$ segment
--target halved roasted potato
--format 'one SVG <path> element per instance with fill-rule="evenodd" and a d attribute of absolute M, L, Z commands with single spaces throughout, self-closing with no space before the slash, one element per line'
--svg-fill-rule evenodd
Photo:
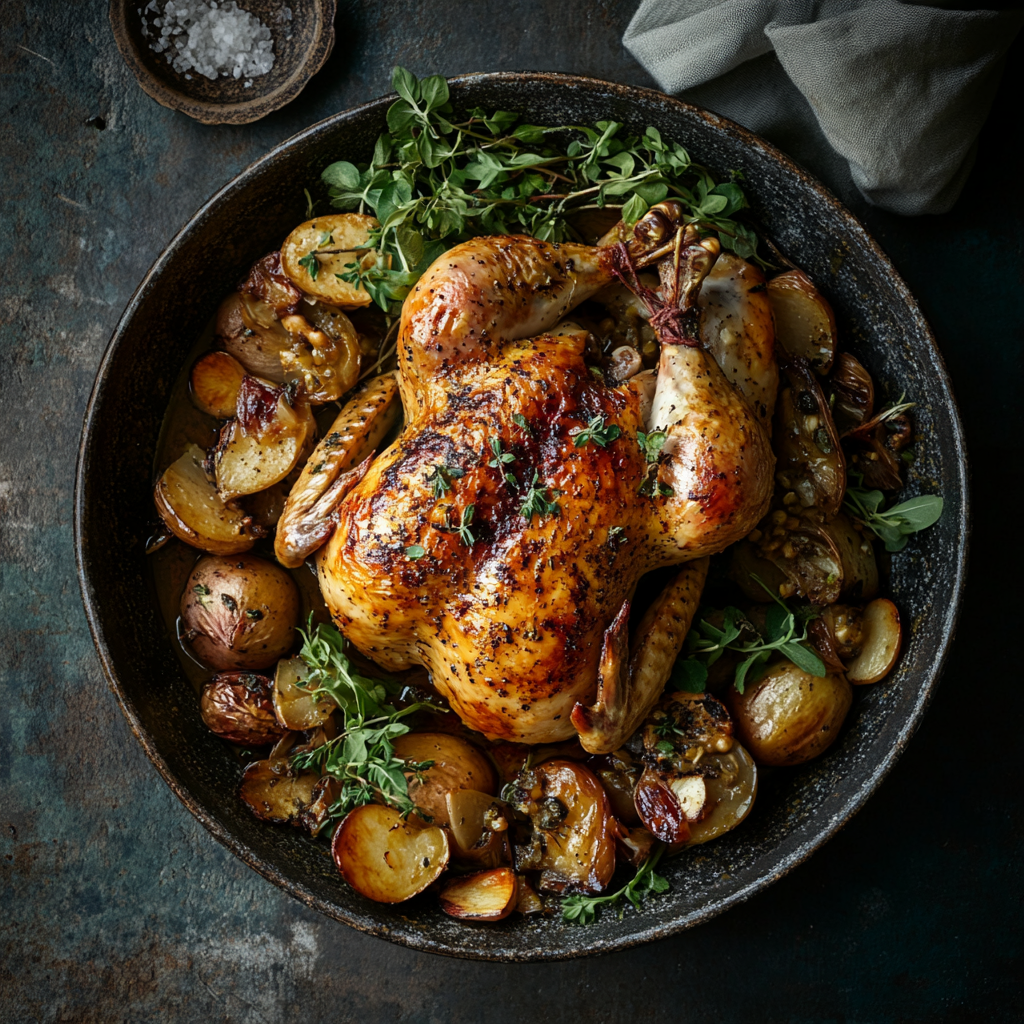
<path fill-rule="evenodd" d="M 497 867 L 470 875 L 454 878 L 445 884 L 439 896 L 442 909 L 448 914 L 459 919 L 481 921 L 496 921 L 505 918 L 517 907 L 517 881 L 515 873 L 509 867 Z"/>
<path fill-rule="evenodd" d="M 224 426 L 214 457 L 218 493 L 226 501 L 266 489 L 286 477 L 295 466 L 312 440 L 315 424 L 308 405 L 302 400 L 290 405 L 287 391 L 246 375 L 238 393 L 237 417 Z"/>
<path fill-rule="evenodd" d="M 219 673 L 203 688 L 200 704 L 200 711 L 203 721 L 212 732 L 229 741 L 243 746 L 259 746 L 274 743 L 282 737 L 285 731 L 275 718 L 271 682 L 265 675 L 235 671 Z"/>
<path fill-rule="evenodd" d="M 315 772 L 301 771 L 293 767 L 290 758 L 283 757 L 252 762 L 244 771 L 239 795 L 256 817 L 269 822 L 298 824 L 298 820 L 303 811 L 312 803 L 314 791 L 321 777 Z"/>
<path fill-rule="evenodd" d="M 299 225 L 288 236 L 281 248 L 281 265 L 288 278 L 306 294 L 343 308 L 356 308 L 370 304 L 372 298 L 366 291 L 340 279 L 339 275 L 350 272 L 350 264 L 358 263 L 369 254 L 370 232 L 379 227 L 379 222 L 371 216 L 355 213 L 343 213 L 318 217 Z"/>
<path fill-rule="evenodd" d="M 446 792 L 446 809 L 451 832 L 453 858 L 459 861 L 492 867 L 509 862 L 508 833 L 509 824 L 506 809 L 502 802 L 488 794 L 473 789 L 457 789 Z"/>
<path fill-rule="evenodd" d="M 259 533 L 246 513 L 232 503 L 224 501 L 204 469 L 205 454 L 197 445 L 190 445 L 182 456 L 164 472 L 154 489 L 154 501 L 160 517 L 172 534 L 191 546 L 214 554 L 227 555 L 244 552 L 251 548 Z"/>
<path fill-rule="evenodd" d="M 521 773 L 513 787 L 516 809 L 529 816 L 533 830 L 529 840 L 514 850 L 517 870 L 541 870 L 539 888 L 543 893 L 599 893 L 608 886 L 615 869 L 615 835 L 608 797 L 596 776 L 582 764 L 563 760 L 553 760 Z"/>
<path fill-rule="evenodd" d="M 475 790 L 485 793 L 493 793 L 496 785 L 495 773 L 489 761 L 480 749 L 460 737 L 446 733 L 407 733 L 397 737 L 393 743 L 396 756 L 412 763 L 433 762 L 432 766 L 420 773 L 421 781 L 409 774 L 409 795 L 414 804 L 437 825 L 451 825 L 446 795 L 455 790 Z"/>
<path fill-rule="evenodd" d="M 836 738 L 852 702 L 852 688 L 843 674 L 832 674 L 822 677 L 811 676 L 790 661 L 784 660 L 775 664 L 754 684 L 748 684 L 742 696 L 732 687 L 727 695 L 739 738 L 757 763 L 780 766 L 804 763 L 822 753 Z"/>
<path fill-rule="evenodd" d="M 309 668 L 300 657 L 279 660 L 276 668 L 273 689 L 273 700 L 276 719 L 283 726 L 290 730 L 301 731 L 317 728 L 330 718 L 337 706 L 331 698 L 323 694 L 314 694 L 300 684 L 308 678 Z"/>
<path fill-rule="evenodd" d="M 890 672 L 898 657 L 901 647 L 902 631 L 898 610 L 891 600 L 881 598 L 870 602 L 863 611 L 860 626 L 860 653 L 846 664 L 847 679 L 854 684 L 870 684 L 880 681 Z"/>
<path fill-rule="evenodd" d="M 225 419 L 235 415 L 239 388 L 247 370 L 228 352 L 212 351 L 199 358 L 190 370 L 189 387 L 192 400 L 200 410 L 219 419 Z"/>
<path fill-rule="evenodd" d="M 336 830 L 332 845 L 333 858 L 343 878 L 360 894 L 377 902 L 396 903 L 406 901 L 421 892 L 440 877 L 449 863 L 449 844 L 446 831 L 438 827 L 421 828 L 404 820 L 399 812 L 393 808 L 377 804 L 366 804 L 352 810 Z"/>
<path fill-rule="evenodd" d="M 794 269 L 772 278 L 766 285 L 775 323 L 775 340 L 789 355 L 805 358 L 813 370 L 820 375 L 827 374 L 832 365 L 835 354 L 837 328 L 834 314 L 830 305 L 818 291 L 811 280 L 802 270 Z"/>

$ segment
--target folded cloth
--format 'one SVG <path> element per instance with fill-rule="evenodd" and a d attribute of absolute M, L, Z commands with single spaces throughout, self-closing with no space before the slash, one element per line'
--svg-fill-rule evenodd
<path fill-rule="evenodd" d="M 977 136 L 995 97 L 1007 50 L 1024 21 L 1024 11 L 951 10 L 896 0 L 643 0 L 626 30 L 623 43 L 665 90 L 730 118 L 779 145 L 847 198 L 855 187 L 872 204 L 900 214 L 942 213 L 954 205 L 974 162 Z"/>

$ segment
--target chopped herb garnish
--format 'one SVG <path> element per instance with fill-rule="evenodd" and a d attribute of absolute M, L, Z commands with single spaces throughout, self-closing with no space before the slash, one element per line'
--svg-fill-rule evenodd
<path fill-rule="evenodd" d="M 258 621 L 263 619 L 263 612 L 257 609 L 247 609 L 245 615 L 251 621 Z"/>
<path fill-rule="evenodd" d="M 419 544 L 406 547 L 405 552 L 408 557 L 413 560 L 418 560 L 425 556 L 426 552 L 425 548 Z"/>
<path fill-rule="evenodd" d="M 434 498 L 440 498 L 452 490 L 452 480 L 461 478 L 465 475 L 465 471 L 458 467 L 454 467 L 441 464 L 436 464 L 425 479 L 432 485 L 433 494 Z"/>
<path fill-rule="evenodd" d="M 534 468 L 533 476 L 519 513 L 530 523 L 534 515 L 543 516 L 548 515 L 555 516 L 559 514 L 559 507 L 556 501 L 548 499 L 547 494 L 549 488 L 545 486 L 539 486 L 539 472 Z M 555 491 L 553 496 L 557 497 L 559 492 Z"/>
<path fill-rule="evenodd" d="M 648 433 L 637 431 L 637 439 L 642 452 L 650 465 L 657 462 L 666 439 L 666 431 L 656 431 Z"/>
<path fill-rule="evenodd" d="M 498 438 L 493 437 L 488 440 L 489 446 L 494 456 L 488 463 L 489 466 L 499 468 L 503 465 L 511 463 L 515 461 L 515 454 L 503 451 L 502 441 Z"/>
<path fill-rule="evenodd" d="M 229 611 L 233 612 L 237 611 L 237 603 L 231 595 L 223 593 L 221 595 L 221 601 L 224 606 L 228 608 Z"/>
<path fill-rule="evenodd" d="M 593 417 L 588 423 L 587 426 L 572 432 L 574 447 L 582 447 L 591 441 L 601 447 L 605 447 L 621 435 L 621 428 L 616 424 L 605 425 L 605 419 L 603 415 Z"/>
<path fill-rule="evenodd" d="M 513 423 L 517 426 L 529 437 L 533 438 L 533 431 L 523 414 L 519 413 L 515 413 L 512 417 Z"/>
<path fill-rule="evenodd" d="M 470 525 L 473 520 L 475 509 L 475 505 L 471 504 L 464 508 L 461 514 L 460 521 L 457 531 L 461 541 L 466 545 L 471 547 L 475 542 L 475 537 L 470 529 Z"/>

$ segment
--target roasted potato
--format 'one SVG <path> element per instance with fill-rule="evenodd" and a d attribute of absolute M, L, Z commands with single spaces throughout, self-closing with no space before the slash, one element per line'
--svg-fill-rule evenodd
<path fill-rule="evenodd" d="M 291 335 L 283 325 L 271 306 L 241 292 L 235 292 L 228 296 L 219 307 L 215 329 L 215 340 L 252 375 L 277 383 L 283 383 L 286 378 L 281 362 L 281 353 L 288 350 L 292 343 Z"/>
<path fill-rule="evenodd" d="M 230 557 L 205 556 L 194 567 L 182 596 L 180 611 L 185 631 L 183 639 L 190 643 L 197 656 L 217 670 L 257 671 L 268 668 L 292 647 L 299 611 L 299 594 L 294 582 L 285 571 L 265 560 L 247 554 Z"/>
<path fill-rule="evenodd" d="M 207 353 L 195 362 L 190 372 L 189 389 L 193 403 L 202 411 L 220 420 L 235 416 L 238 392 L 246 372 L 244 367 L 232 356 L 226 352 L 215 351 Z"/>
<path fill-rule="evenodd" d="M 349 265 L 374 255 L 370 251 L 370 231 L 379 228 L 379 222 L 371 216 L 355 213 L 341 213 L 315 218 L 299 225 L 288 236 L 281 248 L 281 265 L 288 278 L 307 295 L 343 309 L 350 309 L 369 305 L 372 299 L 366 291 L 337 277 L 351 269 Z M 308 257 L 316 252 L 315 262 L 309 264 Z"/>
<path fill-rule="evenodd" d="M 800 764 L 818 756 L 835 740 L 852 702 L 852 688 L 843 674 L 831 674 L 820 678 L 809 675 L 787 659 L 773 664 L 758 682 L 747 685 L 743 695 L 732 688 L 727 692 L 728 703 L 740 740 L 758 764 L 781 766 Z"/>
<path fill-rule="evenodd" d="M 454 878 L 445 884 L 439 896 L 442 909 L 449 915 L 460 919 L 479 921 L 496 921 L 507 917 L 517 906 L 517 881 L 515 873 L 509 867 L 497 867 L 470 875 Z"/>
<path fill-rule="evenodd" d="M 225 502 L 218 493 L 214 482 L 209 479 L 204 468 L 204 453 L 197 445 L 190 445 L 183 455 L 164 472 L 154 488 L 154 502 L 162 521 L 172 534 L 191 546 L 217 555 L 229 555 L 243 552 L 251 548 L 261 531 L 253 525 L 252 519 L 232 502 Z"/>
<path fill-rule="evenodd" d="M 275 719 L 271 680 L 265 676 L 238 671 L 218 673 L 203 689 L 200 704 L 201 717 L 210 730 L 228 741 L 245 746 L 260 746 L 277 742 L 286 731 Z"/>
<path fill-rule="evenodd" d="M 352 810 L 343 820 L 333 836 L 332 853 L 335 863 L 346 882 L 362 895 L 377 902 L 396 903 L 405 901 L 420 893 L 443 873 L 449 863 L 449 844 L 446 831 L 438 827 L 418 827 L 411 822 L 404 821 L 397 810 L 377 804 L 366 804 Z"/>
<path fill-rule="evenodd" d="M 741 744 L 735 742 L 729 752 L 710 754 L 701 761 L 705 769 L 706 795 L 704 813 L 698 821 L 689 824 L 690 835 L 687 845 L 697 845 L 715 838 L 736 827 L 749 813 L 753 806 L 757 791 L 757 768 L 751 756 Z"/>
<path fill-rule="evenodd" d="M 256 817 L 269 822 L 299 824 L 300 815 L 309 807 L 320 778 L 316 772 L 300 771 L 292 766 L 290 758 L 283 757 L 257 761 L 247 766 L 243 774 L 239 795 Z"/>
<path fill-rule="evenodd" d="M 891 600 L 881 598 L 870 602 L 864 610 L 860 625 L 860 652 L 846 664 L 847 679 L 854 684 L 870 684 L 880 681 L 891 671 L 898 658 L 901 646 L 902 632 L 898 610 Z"/>
<path fill-rule="evenodd" d="M 481 750 L 460 737 L 447 733 L 407 733 L 396 738 L 393 744 L 396 756 L 414 763 L 432 761 L 433 765 L 420 774 L 423 781 L 418 781 L 410 772 L 409 795 L 414 804 L 437 825 L 450 826 L 450 822 L 446 794 L 461 789 L 493 793 L 496 786 L 495 772 L 491 764 Z"/>
<path fill-rule="evenodd" d="M 218 493 L 225 502 L 266 489 L 285 478 L 311 446 L 316 426 L 308 405 L 302 401 L 293 401 L 285 388 L 278 388 L 250 376 L 245 376 L 238 392 L 237 416 L 224 426 L 214 456 L 214 462 Z"/>
<path fill-rule="evenodd" d="M 539 886 L 542 892 L 565 894 L 602 892 L 609 884 L 615 868 L 615 835 L 608 797 L 595 775 L 581 764 L 564 760 L 554 760 L 521 772 L 512 788 L 517 810 L 529 816 L 533 830 L 527 843 L 517 846 L 514 851 L 517 871 L 537 869 L 541 872 Z"/>
<path fill-rule="evenodd" d="M 830 305 L 818 291 L 811 280 L 802 270 L 794 269 L 773 278 L 766 284 L 775 324 L 775 340 L 789 355 L 804 358 L 815 372 L 821 375 L 827 374 L 832 365 L 835 354 L 837 331 L 835 317 Z"/>

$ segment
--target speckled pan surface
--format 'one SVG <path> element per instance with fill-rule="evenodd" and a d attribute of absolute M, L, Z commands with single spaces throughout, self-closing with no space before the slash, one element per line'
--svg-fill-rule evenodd
<path fill-rule="evenodd" d="M 807 271 L 835 306 L 843 345 L 867 363 L 888 400 L 905 392 L 917 402 L 918 459 L 910 470 L 907 493 L 939 492 L 947 502 L 940 524 L 918 536 L 891 563 L 890 590 L 909 628 L 897 672 L 877 687 L 862 687 L 842 736 L 824 757 L 801 768 L 775 772 L 765 779 L 754 813 L 738 830 L 665 864 L 672 891 L 649 902 L 643 913 L 609 914 L 588 928 L 515 916 L 497 925 L 467 925 L 446 917 L 429 895 L 393 908 L 368 902 L 345 887 L 325 848 L 292 829 L 268 826 L 253 819 L 235 797 L 236 762 L 204 725 L 149 590 L 143 545 L 152 513 L 150 490 L 153 455 L 168 393 L 189 348 L 223 296 L 254 258 L 276 245 L 304 215 L 303 187 L 315 187 L 321 167 L 335 159 L 366 160 L 384 123 L 387 99 L 336 115 L 284 143 L 233 180 L 195 215 L 162 254 L 131 300 L 103 359 L 86 417 L 78 469 L 75 524 L 80 581 L 91 627 L 108 679 L 137 737 L 168 784 L 210 832 L 252 867 L 313 908 L 362 930 L 422 950 L 466 957 L 511 961 L 565 958 L 624 948 L 678 932 L 746 899 L 800 863 L 857 812 L 898 757 L 926 708 L 953 635 L 963 585 L 968 533 L 966 457 L 961 427 L 944 366 L 926 322 L 892 266 L 863 228 L 828 192 L 775 149 L 731 123 L 648 90 L 559 75 L 501 73 L 452 79 L 452 100 L 459 109 L 478 105 L 520 111 L 529 123 L 588 123 L 613 117 L 635 130 L 653 124 L 715 171 L 743 170 L 754 210 L 781 250 Z"/>

